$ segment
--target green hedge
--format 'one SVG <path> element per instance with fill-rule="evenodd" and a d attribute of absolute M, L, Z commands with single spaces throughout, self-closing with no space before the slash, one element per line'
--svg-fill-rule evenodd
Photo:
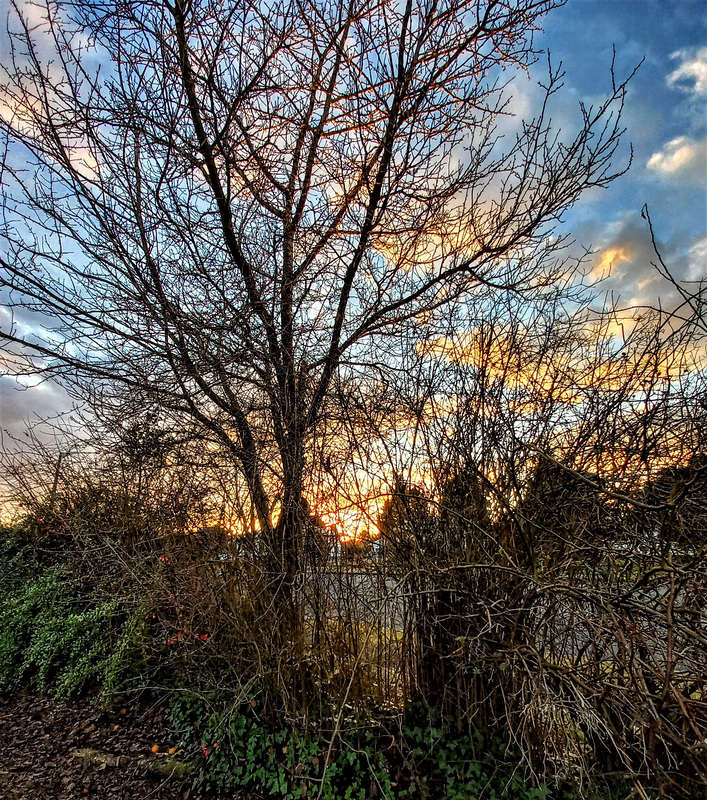
<path fill-rule="evenodd" d="M 44 566 L 35 558 L 33 548 L 22 542 L 16 529 L 2 529 L 0 549 L 0 657 L 0 691 L 8 691 L 21 685 L 48 692 L 65 700 L 91 683 L 101 684 L 101 702 L 107 703 L 121 680 L 139 659 L 142 639 L 144 634 L 146 612 L 144 608 L 125 609 L 118 601 L 96 598 L 86 587 L 75 582 L 68 566 L 63 564 Z"/>

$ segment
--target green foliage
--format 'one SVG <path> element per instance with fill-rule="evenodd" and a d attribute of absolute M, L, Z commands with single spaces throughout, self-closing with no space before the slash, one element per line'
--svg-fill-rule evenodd
<path fill-rule="evenodd" d="M 372 785 L 377 785 L 376 797 L 392 800 L 395 796 L 384 758 L 370 746 L 359 748 L 344 746 L 327 760 L 327 748 L 315 737 L 286 729 L 271 731 L 261 724 L 253 706 L 247 703 L 229 711 L 218 709 L 202 698 L 186 693 L 173 697 L 167 717 L 181 739 L 183 747 L 195 757 L 200 764 L 203 785 L 210 789 L 238 788 L 255 790 L 277 800 L 296 800 L 321 796 L 322 800 L 363 800 L 370 795 Z"/>
<path fill-rule="evenodd" d="M 36 548 L 28 545 L 27 540 L 31 535 L 32 522 L 30 518 L 26 517 L 12 527 L 0 526 L 0 596 L 5 596 L 22 585 L 28 578 L 37 574 L 40 569 L 38 554 Z"/>
<path fill-rule="evenodd" d="M 70 697 L 93 681 L 102 685 L 101 703 L 106 705 L 136 658 L 144 631 L 145 610 L 138 608 L 127 614 L 116 600 L 99 599 L 75 585 L 68 565 L 62 564 L 42 567 L 33 555 L 33 547 L 22 542 L 16 531 L 4 529 L 2 540 L 2 580 L 0 584 L 0 691 L 7 691 L 21 684 L 47 691 L 62 699 Z M 16 566 L 18 571 L 7 576 Z"/>
<path fill-rule="evenodd" d="M 414 704 L 407 710 L 401 732 L 401 752 L 410 775 L 410 784 L 404 798 L 432 798 L 443 797 L 447 800 L 500 800 L 504 798 L 515 800 L 545 800 L 551 795 L 548 786 L 534 786 L 528 783 L 517 770 L 518 759 L 508 752 L 502 742 L 486 737 L 479 731 L 474 729 L 460 733 L 452 731 L 434 710 L 422 704 Z"/>
<path fill-rule="evenodd" d="M 551 800 L 548 786 L 532 786 L 517 771 L 517 765 L 499 743 L 486 741 L 479 733 L 453 734 L 448 727 L 430 715 L 424 721 L 415 708 L 398 730 L 399 747 L 380 747 L 385 736 L 374 732 L 375 723 L 344 734 L 329 754 L 327 745 L 312 735 L 303 735 L 288 729 L 270 730 L 259 721 L 255 707 L 248 702 L 227 710 L 218 700 L 183 692 L 173 697 L 169 707 L 168 718 L 186 752 L 197 762 L 201 784 L 207 789 L 245 789 L 278 800 L 321 797 L 325 800 L 366 800 L 371 797 L 386 800 L 410 800 L 440 798 L 447 800 Z"/>

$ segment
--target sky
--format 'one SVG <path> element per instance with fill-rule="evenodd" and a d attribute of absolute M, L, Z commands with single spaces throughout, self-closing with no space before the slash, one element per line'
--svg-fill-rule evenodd
<path fill-rule="evenodd" d="M 536 46 L 549 52 L 553 66 L 561 62 L 565 73 L 562 102 L 554 111 L 556 125 L 570 127 L 581 101 L 587 104 L 601 102 L 611 88 L 611 66 L 614 52 L 616 79 L 621 80 L 643 62 L 629 85 L 623 119 L 626 129 L 623 158 L 628 159 L 630 141 L 634 154 L 629 171 L 606 189 L 589 191 L 567 214 L 559 233 L 569 233 L 578 248 L 591 248 L 594 252 L 586 266 L 591 278 L 604 277 L 599 289 L 626 304 L 670 303 L 671 288 L 650 265 L 653 256 L 647 224 L 640 211 L 647 204 L 663 258 L 678 279 L 697 280 L 707 277 L 707 4 L 702 0 L 569 0 L 567 5 L 550 13 L 544 20 L 544 32 L 536 38 Z M 62 390 L 51 382 L 25 382 L 24 387 L 8 374 L 0 376 L 0 429 L 17 437 L 27 423 L 69 409 L 70 402 Z M 541 94 L 536 83 L 546 75 L 547 59 L 542 57 L 527 77 L 521 76 L 513 83 L 513 109 L 530 117 Z M 0 19 L 6 19 L 7 0 L 0 0 Z"/>
<path fill-rule="evenodd" d="M 609 188 L 586 195 L 566 216 L 566 227 L 577 241 L 597 251 L 592 264 L 594 277 L 610 273 L 602 287 L 629 303 L 655 303 L 658 296 L 669 302 L 670 290 L 649 264 L 654 258 L 646 223 L 640 216 L 643 205 L 647 205 L 661 253 L 676 277 L 691 280 L 707 278 L 707 3 L 684 0 L 569 0 L 568 5 L 548 15 L 539 45 L 550 50 L 553 62 L 561 59 L 566 71 L 565 96 L 590 101 L 606 92 L 614 47 L 617 78 L 621 79 L 643 61 L 629 87 L 624 115 L 625 139 L 633 146 L 633 160 L 628 173 L 614 182 Z"/>

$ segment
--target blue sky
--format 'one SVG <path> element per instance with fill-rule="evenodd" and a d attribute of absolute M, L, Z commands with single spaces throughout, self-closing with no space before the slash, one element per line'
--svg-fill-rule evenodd
<path fill-rule="evenodd" d="M 593 276 L 608 275 L 599 288 L 632 303 L 670 302 L 670 288 L 649 265 L 652 255 L 647 227 L 639 212 L 647 203 L 665 260 L 678 278 L 697 280 L 707 276 L 707 3 L 695 0 L 569 0 L 567 5 L 550 13 L 544 21 L 544 32 L 536 40 L 536 46 L 549 50 L 554 64 L 562 61 L 566 73 L 561 105 L 556 110 L 556 123 L 569 126 L 580 101 L 599 103 L 609 90 L 613 46 L 616 51 L 616 76 L 622 80 L 643 58 L 643 63 L 630 84 L 624 115 L 627 142 L 631 142 L 635 152 L 630 170 L 607 189 L 589 192 L 567 215 L 561 232 L 571 233 L 577 244 L 597 251 L 586 264 Z M 12 376 L 0 377 L 0 428 L 18 433 L 24 421 L 67 408 L 69 403 L 62 391 L 49 382 L 20 391 Z M 521 76 L 513 83 L 513 109 L 531 116 L 538 96 L 537 81 L 544 77 L 546 63 L 542 58 L 528 77 Z M 0 19 L 6 19 L 7 0 L 0 0 Z"/>
<path fill-rule="evenodd" d="M 599 99 L 607 89 L 613 50 L 615 46 L 617 78 L 624 78 L 643 58 L 643 62 L 630 84 L 624 113 L 625 137 L 633 145 L 634 155 L 630 171 L 606 189 L 586 195 L 567 216 L 565 226 L 577 241 L 598 251 L 593 258 L 596 276 L 612 263 L 611 277 L 600 288 L 621 295 L 622 300 L 654 303 L 658 296 L 669 299 L 669 287 L 660 281 L 650 266 L 652 256 L 647 227 L 639 212 L 647 203 L 664 259 L 679 278 L 697 279 L 707 275 L 707 3 L 688 0 L 571 0 L 566 6 L 551 13 L 545 20 L 545 31 L 536 44 L 550 49 L 553 61 L 562 60 L 566 73 L 564 96 L 569 101 Z"/>

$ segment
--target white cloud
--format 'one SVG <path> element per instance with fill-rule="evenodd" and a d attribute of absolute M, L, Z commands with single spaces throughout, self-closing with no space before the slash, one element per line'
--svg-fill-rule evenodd
<path fill-rule="evenodd" d="M 685 276 L 686 280 L 695 281 L 707 280 L 707 235 L 697 239 L 689 249 L 688 254 L 687 270 Z"/>
<path fill-rule="evenodd" d="M 702 47 L 696 50 L 692 49 L 682 49 L 671 54 L 671 58 L 681 61 L 679 67 L 667 76 L 668 85 L 683 89 L 700 96 L 707 95 L 707 47 Z M 686 81 L 690 83 L 689 87 L 684 86 Z"/>
<path fill-rule="evenodd" d="M 32 386 L 27 386 L 28 380 L 19 381 L 12 375 L 0 376 L 0 429 L 15 437 L 20 436 L 28 423 L 55 416 L 70 409 L 73 403 L 63 389 L 53 382 L 47 380 Z"/>
<path fill-rule="evenodd" d="M 652 155 L 647 162 L 647 168 L 663 176 L 685 176 L 699 180 L 703 180 L 707 169 L 707 140 L 696 140 L 683 135 L 667 142 L 662 149 Z"/>

